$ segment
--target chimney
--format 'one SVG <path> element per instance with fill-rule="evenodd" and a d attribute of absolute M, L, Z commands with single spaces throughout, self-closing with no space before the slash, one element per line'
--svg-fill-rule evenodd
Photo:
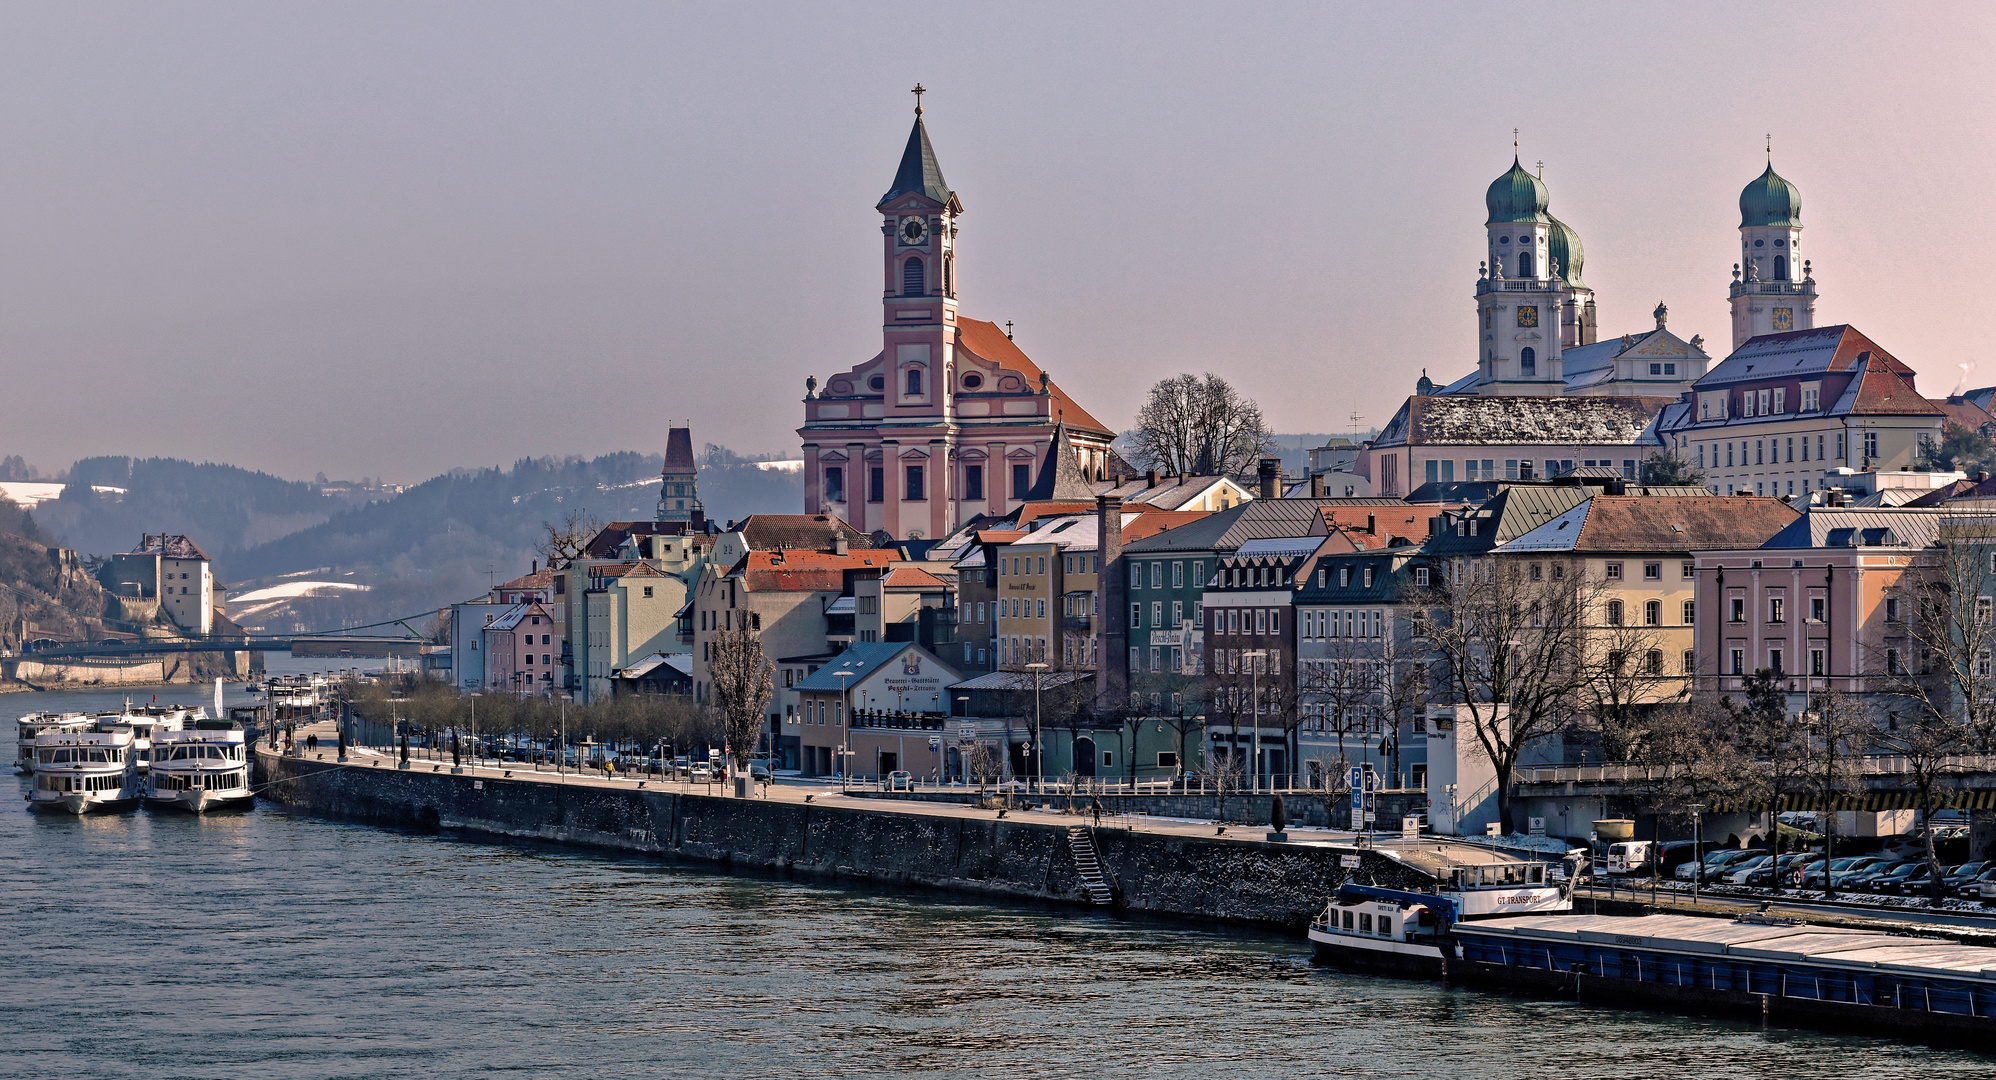
<path fill-rule="evenodd" d="M 1315 499 L 1324 497 L 1324 478 L 1322 474 L 1312 473 L 1310 477 L 1310 497 Z"/>
<path fill-rule="evenodd" d="M 1279 497 L 1281 472 L 1280 459 L 1273 457 L 1265 457 L 1260 459 L 1258 471 L 1259 485 L 1259 499 L 1273 499 Z"/>
<path fill-rule="evenodd" d="M 1146 470 L 1146 485 L 1147 489 L 1154 488 L 1157 486 L 1159 475 L 1157 468 L 1151 468 Z"/>
<path fill-rule="evenodd" d="M 530 565 L 531 567 L 530 572 L 530 576 L 533 574 L 538 572 L 538 559 L 531 561 Z"/>
<path fill-rule="evenodd" d="M 1975 475 L 1975 482 L 1979 484 L 1986 483 L 1989 479 L 1990 474 L 1986 471 L 1978 471 Z"/>
<path fill-rule="evenodd" d="M 848 555 L 848 539 L 842 531 L 835 533 L 832 545 L 832 554 L 840 556 Z"/>
<path fill-rule="evenodd" d="M 1369 536 L 1377 536 L 1376 523 L 1376 515 L 1367 514 L 1367 526 L 1366 531 Z"/>
<path fill-rule="evenodd" d="M 1127 674 L 1122 667 L 1127 661 L 1128 631 L 1121 618 L 1127 607 L 1127 570 L 1120 561 L 1122 499 L 1114 494 L 1097 497 L 1099 570 L 1097 591 L 1101 602 L 1096 624 L 1101 640 L 1101 660 L 1096 672 L 1096 689 L 1100 700 L 1119 702 L 1127 700 Z"/>

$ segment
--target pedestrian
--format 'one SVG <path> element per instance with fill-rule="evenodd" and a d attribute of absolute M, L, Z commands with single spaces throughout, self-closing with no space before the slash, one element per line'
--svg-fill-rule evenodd
<path fill-rule="evenodd" d="M 307 743 L 307 748 L 312 751 L 316 751 L 318 747 L 318 739 L 316 733 L 308 734 Z"/>
<path fill-rule="evenodd" d="M 1095 827 L 1100 827 L 1103 808 L 1098 795 L 1091 797 L 1091 806 L 1093 817 Z"/>

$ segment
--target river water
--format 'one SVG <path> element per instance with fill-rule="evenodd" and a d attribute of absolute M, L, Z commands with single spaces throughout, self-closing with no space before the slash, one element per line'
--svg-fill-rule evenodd
<path fill-rule="evenodd" d="M 77 819 L 32 814 L 0 808 L 0 886 L 12 934 L 0 990 L 0 1076 L 123 1078 L 461 1077 L 503 1073 L 534 1077 L 868 1077 L 892 1074 L 980 1077 L 1699 1077 L 1989 1077 L 1996 1056 L 1518 998 L 1314 968 L 1299 937 L 666 866 L 644 859 L 396 832 L 298 817 L 274 807 L 211 817 L 139 813 Z M 11 714 L 72 705 L 73 695 L 5 695 Z M 161 701 L 194 699 L 176 686 Z"/>

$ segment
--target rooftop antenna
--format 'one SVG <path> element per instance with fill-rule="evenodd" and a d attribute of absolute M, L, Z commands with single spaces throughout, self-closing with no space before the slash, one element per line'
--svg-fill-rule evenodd
<path fill-rule="evenodd" d="M 1363 416 L 1354 410 L 1349 417 L 1352 424 L 1353 436 L 1353 442 L 1356 446 L 1359 441 L 1359 425 Z"/>
<path fill-rule="evenodd" d="M 928 91 L 918 82 L 911 91 L 916 97 L 915 113 L 918 117 L 923 114 L 923 110 L 921 102 L 921 96 Z"/>

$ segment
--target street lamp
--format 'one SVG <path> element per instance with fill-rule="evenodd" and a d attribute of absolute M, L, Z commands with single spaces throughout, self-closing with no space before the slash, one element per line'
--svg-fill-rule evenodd
<path fill-rule="evenodd" d="M 470 695 L 470 716 L 469 725 L 471 740 L 471 749 L 474 771 L 477 766 L 478 758 L 478 746 L 476 737 L 475 716 L 475 702 L 482 695 L 475 692 Z"/>
<path fill-rule="evenodd" d="M 847 696 L 847 680 L 855 673 L 849 669 L 842 669 L 833 673 L 840 680 L 840 696 L 838 708 L 841 731 L 841 746 L 839 772 L 841 779 L 842 791 L 848 789 L 850 782 L 850 732 L 852 717 L 852 711 Z"/>
<path fill-rule="evenodd" d="M 1035 699 L 1035 710 L 1033 743 L 1038 755 L 1032 761 L 1034 772 L 1034 791 L 1038 791 L 1043 787 L 1044 741 L 1042 737 L 1042 699 L 1041 695 L 1043 674 L 1049 669 L 1049 664 L 1038 662 L 1024 664 L 1024 669 L 1032 674 Z"/>
<path fill-rule="evenodd" d="M 1251 725 L 1249 759 L 1249 766 L 1252 772 L 1251 783 L 1251 792 L 1258 792 L 1259 772 L 1259 708 L 1258 679 L 1263 661 L 1267 655 L 1267 650 L 1250 650 L 1242 653 L 1242 658 L 1248 660 L 1251 676 Z"/>
<path fill-rule="evenodd" d="M 1693 901 L 1694 905 L 1698 902 L 1699 886 L 1703 871 L 1701 850 L 1702 838 L 1702 814 L 1706 808 L 1705 804 L 1694 803 L 1687 807 L 1694 816 L 1694 845 L 1693 858 L 1694 868 L 1692 877 L 1693 885 Z"/>

